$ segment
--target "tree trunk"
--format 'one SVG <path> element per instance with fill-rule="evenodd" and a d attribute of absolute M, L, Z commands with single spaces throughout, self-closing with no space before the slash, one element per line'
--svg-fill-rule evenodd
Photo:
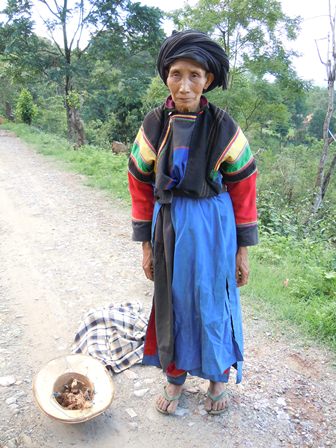
<path fill-rule="evenodd" d="M 79 112 L 75 105 L 69 100 L 69 96 L 73 88 L 71 66 L 71 47 L 72 43 L 69 44 L 67 30 L 68 0 L 63 0 L 63 7 L 60 16 L 63 32 L 64 53 L 66 65 L 66 70 L 64 90 L 65 96 L 65 103 L 67 119 L 68 140 L 74 143 L 75 147 L 77 148 L 83 145 L 85 141 L 84 132 L 84 127 L 79 115 Z"/>
<path fill-rule="evenodd" d="M 14 115 L 13 113 L 11 104 L 7 101 L 6 100 L 5 107 L 5 115 L 8 120 L 13 121 L 14 121 Z"/>
<path fill-rule="evenodd" d="M 69 109 L 70 115 L 70 123 L 71 129 L 74 134 L 75 139 L 75 143 L 74 148 L 76 149 L 84 145 L 85 141 L 84 127 L 78 110 L 74 107 L 70 107 Z"/>
<path fill-rule="evenodd" d="M 67 122 L 68 140 L 74 144 L 75 148 L 78 148 L 85 144 L 84 124 L 80 118 L 79 110 L 69 101 L 69 96 L 72 90 L 72 81 L 69 71 L 65 77 L 65 83 L 64 87 L 65 97 L 65 106 L 66 108 Z M 68 70 L 70 70 L 71 56 L 70 50 L 66 52 L 68 66 Z"/>
<path fill-rule="evenodd" d="M 79 111 L 76 107 L 70 106 L 67 100 L 66 103 L 67 122 L 68 134 L 68 140 L 73 143 L 75 148 L 78 148 L 85 144 L 85 134 L 83 121 L 81 120 Z"/>
<path fill-rule="evenodd" d="M 310 216 L 308 222 L 310 221 L 317 212 L 321 205 L 322 204 L 329 181 L 325 185 L 325 167 L 327 160 L 329 149 L 330 142 L 329 137 L 329 131 L 330 121 L 333 113 L 334 93 L 334 78 L 330 77 L 328 81 L 328 107 L 325 118 L 323 128 L 323 140 L 324 142 L 323 149 L 320 160 L 315 184 L 316 191 L 314 200 Z"/>
<path fill-rule="evenodd" d="M 65 81 L 64 91 L 65 97 L 65 104 L 67 120 L 67 126 L 68 140 L 71 142 L 75 142 L 75 135 L 74 130 L 72 125 L 71 112 L 71 107 L 68 100 L 69 99 L 69 95 L 71 91 L 71 85 L 70 76 L 66 74 Z"/>
<path fill-rule="evenodd" d="M 326 68 L 328 83 L 328 105 L 323 127 L 323 148 L 319 164 L 315 185 L 315 195 L 310 214 L 306 221 L 306 229 L 321 206 L 324 198 L 332 175 L 335 170 L 336 156 L 333 159 L 326 176 L 325 173 L 325 167 L 327 162 L 329 147 L 332 141 L 329 137 L 329 131 L 330 121 L 333 113 L 334 101 L 334 86 L 336 75 L 336 35 L 335 31 L 336 23 L 336 9 L 333 15 L 331 9 L 331 0 L 329 0 L 329 14 L 330 30 L 328 34 L 328 49 L 326 62 L 323 61 L 317 44 L 318 54 L 321 62 Z"/>
<path fill-rule="evenodd" d="M 332 176 L 335 171 L 336 165 L 336 153 L 335 153 L 330 166 L 324 179 L 322 186 L 322 199 L 324 199 L 328 186 Z"/>
<path fill-rule="evenodd" d="M 67 102 L 67 100 L 65 100 L 66 106 L 67 124 L 67 132 L 68 140 L 71 142 L 75 142 L 75 137 L 74 130 L 72 125 L 71 108 Z"/>

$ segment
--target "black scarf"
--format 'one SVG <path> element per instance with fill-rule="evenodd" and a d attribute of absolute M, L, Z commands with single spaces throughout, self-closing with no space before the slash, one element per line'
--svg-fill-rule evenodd
<path fill-rule="evenodd" d="M 227 88 L 227 77 L 229 70 L 229 60 L 223 48 L 217 43 L 211 39 L 204 33 L 193 30 L 186 30 L 188 31 L 175 32 L 163 42 L 158 56 L 157 65 L 158 71 L 162 80 L 166 83 L 169 67 L 171 63 L 178 59 L 190 59 L 196 61 L 207 71 L 214 75 L 214 80 L 207 89 L 208 92 L 216 87 Z"/>

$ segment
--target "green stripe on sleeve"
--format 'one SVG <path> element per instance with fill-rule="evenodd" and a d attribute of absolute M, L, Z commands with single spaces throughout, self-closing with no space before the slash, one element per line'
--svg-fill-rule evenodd
<path fill-rule="evenodd" d="M 147 173 L 151 173 L 153 170 L 153 164 L 152 162 L 149 164 L 144 161 L 140 154 L 140 149 L 139 145 L 135 142 L 133 145 L 131 152 L 131 153 L 135 160 L 137 165 L 140 170 Z"/>
<path fill-rule="evenodd" d="M 250 145 L 246 145 L 245 149 L 238 159 L 233 163 L 224 162 L 223 165 L 223 172 L 228 173 L 233 173 L 238 171 L 244 168 L 244 166 L 248 164 L 253 157 L 251 150 L 249 146 Z"/>

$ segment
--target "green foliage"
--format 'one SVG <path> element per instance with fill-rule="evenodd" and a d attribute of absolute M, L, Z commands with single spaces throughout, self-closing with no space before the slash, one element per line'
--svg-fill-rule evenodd
<path fill-rule="evenodd" d="M 288 39 L 294 39 L 298 31 L 299 18 L 291 19 L 283 13 L 280 2 L 276 0 L 229 0 L 224 3 L 220 0 L 199 0 L 195 6 L 186 5 L 184 8 L 174 11 L 171 15 L 178 29 L 192 28 L 207 32 L 219 38 L 220 42 L 224 47 L 234 65 L 233 68 L 246 68 L 259 74 L 270 73 L 277 77 L 287 72 L 290 68 L 289 53 L 284 50 L 282 43 L 284 36 Z"/>
<path fill-rule="evenodd" d="M 293 321 L 299 325 L 308 335 L 327 341 L 336 348 L 336 261 L 335 252 L 327 245 L 320 242 L 314 243 L 308 240 L 297 241 L 293 238 L 267 234 L 262 236 L 261 244 L 251 249 L 252 272 L 250 282 L 246 290 L 248 295 L 262 300 L 269 304 L 279 317 Z"/>
<path fill-rule="evenodd" d="M 336 189 L 336 179 L 332 179 L 332 186 L 326 197 L 324 204 L 311 228 L 307 229 L 306 222 L 311 205 L 313 195 L 314 177 L 318 165 L 322 142 L 314 140 L 309 146 L 301 145 L 290 145 L 284 148 L 280 148 L 272 146 L 267 149 L 263 149 L 257 156 L 257 163 L 260 174 L 258 180 L 258 208 L 260 225 L 265 233 L 282 236 L 291 236 L 299 239 L 308 233 L 311 239 L 315 241 L 328 241 L 336 243 L 336 236 L 334 228 L 334 223 L 336 219 L 336 203 L 335 199 Z"/>
<path fill-rule="evenodd" d="M 141 93 L 141 87 L 139 87 L 139 80 L 134 78 L 127 80 L 120 80 L 116 87 L 110 90 L 109 98 L 104 105 L 103 101 L 100 109 L 102 118 L 90 120 L 87 127 L 87 137 L 89 142 L 96 145 L 110 146 L 113 140 L 121 141 L 127 144 L 134 139 L 143 118 L 143 114 L 141 100 L 139 96 Z M 103 98 L 97 93 L 95 104 L 99 106 L 100 102 Z M 84 116 L 91 115 L 90 110 L 87 109 L 87 102 L 84 108 Z M 106 105 L 110 100 L 110 106 Z"/>
<path fill-rule="evenodd" d="M 159 11 L 155 9 L 142 8 L 138 11 L 139 4 L 133 8 L 132 13 L 128 18 L 129 31 L 126 37 L 108 30 L 102 33 L 94 39 L 89 50 L 84 59 L 88 76 L 82 80 L 81 88 L 86 92 L 82 111 L 84 119 L 88 126 L 87 134 L 89 142 L 95 144 L 109 146 L 114 139 L 126 143 L 132 141 L 143 119 L 143 103 L 142 99 L 155 72 L 155 58 L 163 36 L 160 26 Z M 152 28 L 150 32 L 151 42 L 145 32 L 146 28 Z M 100 128 L 98 133 L 91 131 Z M 136 11 L 140 12 L 138 16 L 134 15 Z M 152 22 L 152 18 L 155 22 L 155 27 Z"/>
<path fill-rule="evenodd" d="M 34 103 L 32 95 L 27 89 L 23 89 L 20 94 L 17 102 L 16 109 L 16 117 L 23 122 L 29 125 L 31 125 L 33 119 L 37 113 L 37 107 Z"/>
<path fill-rule="evenodd" d="M 171 16 L 179 30 L 189 28 L 198 29 L 208 33 L 223 46 L 230 59 L 231 66 L 229 78 L 229 89 L 224 94 L 218 91 L 209 94 L 209 98 L 216 104 L 227 109 L 244 130 L 252 128 L 261 135 L 265 132 L 269 135 L 274 135 L 281 140 L 286 138 L 290 129 L 292 117 L 297 124 L 301 119 L 300 100 L 307 84 L 299 80 L 292 66 L 291 60 L 292 52 L 286 50 L 282 44 L 284 36 L 290 40 L 295 38 L 299 30 L 300 19 L 287 17 L 282 10 L 281 2 L 274 0 L 230 0 L 223 2 L 219 0 L 199 0 L 195 6 L 186 5 L 182 8 L 172 12 Z"/>
<path fill-rule="evenodd" d="M 126 18 L 125 25 L 127 32 L 128 43 L 131 54 L 139 53 L 139 52 L 143 53 L 144 50 L 150 54 L 152 58 L 156 58 L 158 50 L 165 37 L 163 30 L 161 29 L 162 15 L 162 11 L 158 8 L 149 7 L 138 2 L 132 3 L 130 2 L 128 6 L 128 14 Z"/>
<path fill-rule="evenodd" d="M 149 86 L 142 99 L 144 111 L 147 112 L 163 103 L 166 98 L 169 94 L 169 91 L 167 87 L 163 82 L 159 76 L 154 77 L 151 82 Z"/>
<path fill-rule="evenodd" d="M 311 119 L 308 125 L 308 131 L 310 135 L 318 139 L 322 139 L 323 137 L 323 126 L 326 114 L 326 108 L 324 109 L 317 109 L 312 112 Z M 331 117 L 330 125 L 330 129 L 335 135 L 336 129 L 336 119 L 335 117 Z"/>
<path fill-rule="evenodd" d="M 92 120 L 88 122 L 85 129 L 86 133 L 86 137 L 88 144 L 92 144 L 102 148 L 106 148 L 110 147 L 111 143 L 110 143 L 113 139 L 111 133 L 111 129 L 114 129 L 115 123 L 112 115 L 111 120 L 111 124 L 109 119 L 103 121 L 98 119 L 96 120 Z"/>
<path fill-rule="evenodd" d="M 66 101 L 69 107 L 77 109 L 81 108 L 80 107 L 80 96 L 78 92 L 73 90 L 66 96 Z"/>
<path fill-rule="evenodd" d="M 137 79 L 133 78 L 121 82 L 119 86 L 119 90 L 117 98 L 117 106 L 113 113 L 113 116 L 115 124 L 113 131 L 113 140 L 118 140 L 127 143 L 134 139 L 143 118 L 140 96 L 137 92 L 137 88 L 139 84 Z M 133 91 L 135 95 L 131 95 Z"/>
<path fill-rule="evenodd" d="M 14 84 L 13 80 L 10 75 L 11 68 L 10 64 L 0 55 L 0 86 L 6 86 L 6 88 L 0 88 L 0 114 L 5 116 L 6 107 L 6 103 L 13 105 L 16 99 L 19 94 L 19 90 L 15 84 Z"/>
<path fill-rule="evenodd" d="M 66 114 L 64 106 L 64 98 L 59 95 L 51 96 L 51 95 L 47 98 L 43 97 L 43 96 L 38 99 L 38 113 L 34 121 L 34 125 L 39 128 L 44 130 L 46 132 L 56 134 L 65 138 L 67 134 L 67 127 Z"/>
<path fill-rule="evenodd" d="M 132 71 L 133 78 L 149 84 L 149 71 L 153 75 L 154 64 L 150 64 L 164 36 L 161 26 L 162 12 L 158 9 L 124 0 L 85 2 L 69 2 L 57 6 L 51 17 L 43 17 L 52 36 L 53 41 L 52 45 L 34 34 L 32 16 L 35 5 L 27 1 L 11 0 L 4 12 L 6 23 L 3 27 L 0 23 L 0 50 L 15 69 L 16 80 L 25 83 L 24 73 L 29 73 L 31 83 L 34 78 L 44 78 L 58 86 L 58 94 L 65 96 L 68 117 L 67 121 L 69 137 L 77 135 L 77 129 L 70 117 L 70 108 L 79 109 L 79 101 L 74 92 L 91 94 L 87 85 L 87 79 L 93 85 L 90 70 L 96 61 L 110 61 L 112 67 L 127 67 L 123 74 L 123 81 L 130 78 L 127 68 L 137 61 L 139 66 L 138 72 Z M 122 97 L 118 102 L 118 110 L 107 109 L 106 116 L 117 113 L 117 122 L 121 126 L 114 132 L 125 141 L 137 122 L 136 111 L 130 115 L 121 109 L 127 107 L 134 109 L 129 103 L 136 103 L 143 92 L 136 94 L 130 102 L 132 91 L 126 101 Z M 91 38 L 86 46 L 80 46 L 80 40 L 84 29 L 90 29 Z M 72 21 L 78 23 L 78 27 L 74 35 L 68 24 L 70 16 Z M 62 45 L 53 38 L 58 30 L 62 31 L 63 40 Z M 141 67 L 145 67 L 144 74 L 141 74 Z M 95 89 L 100 89 L 99 84 L 95 83 Z M 47 0 L 45 4 L 50 8 Z M 93 119 L 102 117 L 89 117 Z"/>
<path fill-rule="evenodd" d="M 327 90 L 316 86 L 309 89 L 305 97 L 306 104 L 305 125 L 307 132 L 308 130 L 309 135 L 317 139 L 323 139 L 323 126 L 326 114 L 327 109 L 328 97 Z M 336 131 L 336 117 L 332 115 L 330 123 L 330 129 L 334 134 Z M 334 104 L 334 108 L 336 111 L 336 98 Z"/>
<path fill-rule="evenodd" d="M 119 86 L 122 79 L 122 75 L 120 70 L 113 67 L 109 61 L 101 59 L 103 60 L 92 61 L 88 61 L 87 65 L 91 72 L 91 76 L 88 75 L 86 82 L 83 82 L 80 87 L 82 91 L 85 91 L 82 111 L 82 115 L 85 121 L 90 122 L 95 120 L 99 120 L 103 122 L 108 119 L 111 112 L 117 108 L 117 98 L 119 90 Z"/>
<path fill-rule="evenodd" d="M 215 104 L 227 110 L 230 114 L 240 125 L 244 131 L 249 131 L 250 135 L 257 132 L 260 137 L 264 133 L 275 135 L 281 138 L 287 135 L 290 125 L 291 114 L 288 107 L 285 102 L 285 90 L 282 89 L 279 82 L 269 82 L 251 75 L 243 74 L 236 72 L 232 74 L 234 82 L 234 88 L 224 91 L 217 89 L 207 94 L 208 99 Z"/>

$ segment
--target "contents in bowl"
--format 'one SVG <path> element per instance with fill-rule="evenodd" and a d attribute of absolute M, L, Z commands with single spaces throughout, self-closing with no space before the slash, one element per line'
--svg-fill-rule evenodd
<path fill-rule="evenodd" d="M 68 410 L 81 410 L 86 409 L 92 407 L 92 402 L 94 393 L 92 389 L 88 387 L 85 383 L 75 378 L 71 378 L 63 387 L 60 392 L 55 392 L 54 395 L 57 402 L 64 408 Z"/>

